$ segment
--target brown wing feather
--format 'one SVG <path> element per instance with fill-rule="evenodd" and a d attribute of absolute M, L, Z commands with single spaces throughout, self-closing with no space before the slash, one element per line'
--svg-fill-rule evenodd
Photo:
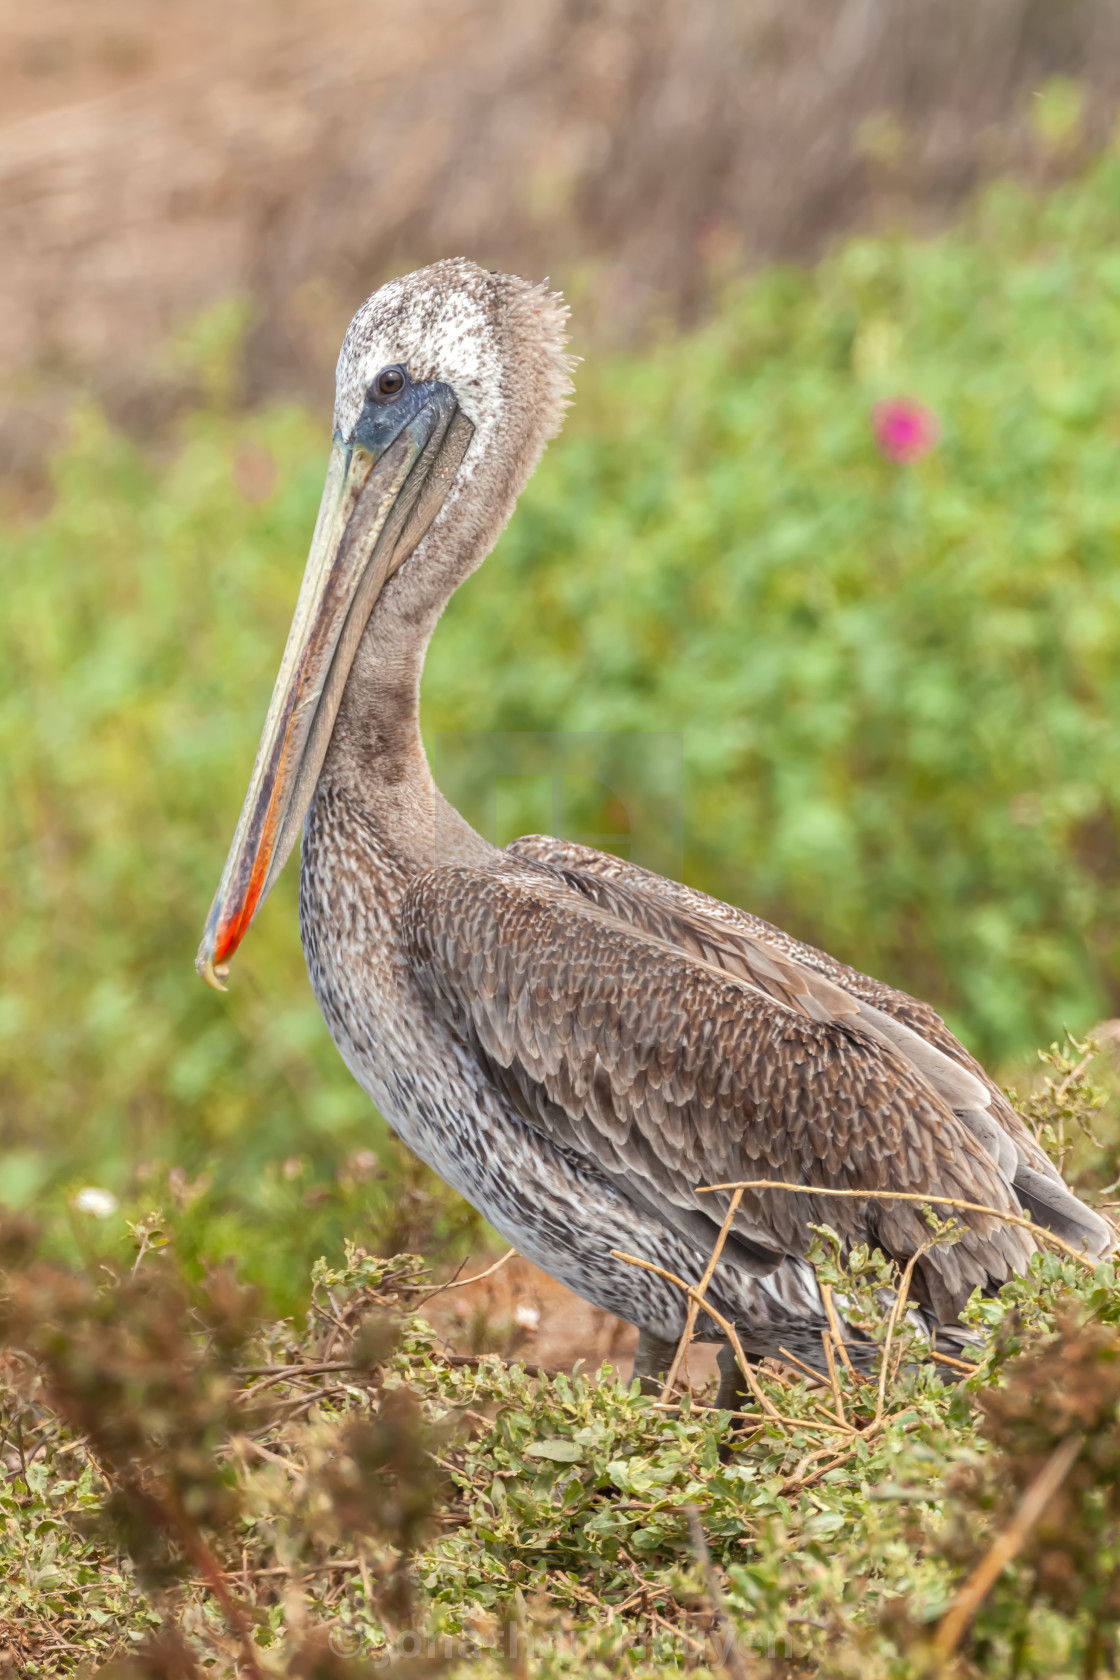
<path fill-rule="evenodd" d="M 654 901 L 660 900 L 684 913 L 698 914 L 764 946 L 836 988 L 840 992 L 864 1002 L 903 1024 L 978 1080 L 988 1093 L 992 1114 L 1034 1169 L 1054 1173 L 1048 1158 L 986 1070 L 956 1038 L 932 1006 L 878 980 L 797 939 L 762 918 L 621 859 L 571 841 L 544 836 L 527 836 L 513 842 L 508 850 L 518 856 L 556 868 L 616 883 Z"/>
<path fill-rule="evenodd" d="M 668 917 L 700 925 L 706 945 L 727 948 L 714 959 L 733 969 L 746 957 L 752 973 L 766 987 L 765 963 L 758 960 L 759 951 L 772 957 L 788 994 L 820 1019 L 829 1008 L 837 1020 L 857 1009 L 855 1023 L 883 1040 L 882 1027 L 892 1022 L 902 1027 L 891 1047 L 918 1070 L 961 1117 L 972 1134 L 1000 1164 L 1003 1175 L 1034 1218 L 1092 1256 L 1102 1256 L 1112 1250 L 1116 1236 L 1101 1216 L 1076 1198 L 998 1086 L 956 1038 L 931 1006 L 864 974 L 753 915 L 625 861 L 569 841 L 534 835 L 514 842 L 509 851 L 562 873 L 627 919 L 650 917 L 659 925 Z M 782 995 L 772 983 L 772 995 Z"/>
<path fill-rule="evenodd" d="M 595 904 L 562 879 L 511 859 L 491 870 L 455 867 L 432 871 L 412 884 L 404 909 L 403 936 L 417 978 L 452 1029 L 496 1074 L 526 1116 L 559 1143 L 664 1211 L 683 1233 L 694 1229 L 691 1216 L 722 1217 L 698 1186 L 743 1178 L 773 1178 L 808 1186 L 853 1188 L 879 1199 L 894 1190 L 957 1197 L 1014 1213 L 1017 1205 L 994 1164 L 925 1080 L 845 1018 L 817 1019 L 780 965 L 772 989 L 676 944 L 671 921 L 652 933 Z M 929 1235 L 915 1207 L 879 1200 L 849 1202 L 759 1191 L 745 1196 L 736 1228 L 745 1243 L 786 1253 L 804 1253 L 813 1223 L 827 1222 L 852 1241 L 873 1239 L 898 1258 L 908 1257 Z M 969 1235 L 928 1262 L 929 1283 L 939 1310 L 961 1300 L 976 1283 L 1004 1279 L 1032 1250 L 1024 1234 L 983 1215 L 966 1215 Z"/>

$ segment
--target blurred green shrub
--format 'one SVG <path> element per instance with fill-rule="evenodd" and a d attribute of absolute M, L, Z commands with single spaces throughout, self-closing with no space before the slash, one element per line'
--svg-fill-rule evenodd
<path fill-rule="evenodd" d="M 689 337 L 581 369 L 578 402 L 494 558 L 454 601 L 433 646 L 425 693 L 426 727 L 434 730 L 684 731 L 686 875 L 936 1002 L 987 1057 L 1008 1058 L 1118 1008 L 1120 875 L 1120 252 L 1120 159 L 1107 157 L 1085 181 L 1040 203 L 1007 188 L 991 193 L 960 232 L 935 242 L 857 241 L 813 273 L 772 272 L 728 295 L 719 318 Z M 327 444 L 324 427 L 291 408 L 240 417 L 226 411 L 217 381 L 215 409 L 192 417 L 174 459 L 151 462 L 91 413 L 78 413 L 47 518 L 0 534 L 0 768 L 4 851 L 0 1198 L 22 1201 L 79 1173 L 126 1191 L 139 1163 L 197 1185 L 197 1252 L 256 1251 L 247 1269 L 281 1294 L 346 1227 L 395 1219 L 388 1246 L 407 1247 L 399 1160 L 327 1041 L 302 972 L 290 870 L 245 947 L 228 998 L 211 995 L 193 977 L 192 955 L 236 816 L 313 524 Z M 940 421 L 939 446 L 916 466 L 884 461 L 871 434 L 871 405 L 898 394 L 922 401 Z M 427 1233 L 455 1227 L 451 1202 L 425 1213 Z M 389 1180 L 345 1164 L 372 1146 Z"/>

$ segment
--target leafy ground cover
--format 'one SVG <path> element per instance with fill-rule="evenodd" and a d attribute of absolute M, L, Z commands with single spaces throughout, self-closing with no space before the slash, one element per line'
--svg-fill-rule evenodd
<path fill-rule="evenodd" d="M 899 1279 L 879 1256 L 857 1249 L 843 1256 L 824 1228 L 813 1258 L 851 1325 L 878 1344 L 877 1369 L 857 1376 L 837 1342 L 830 1386 L 770 1361 L 755 1374 L 749 1412 L 717 1412 L 701 1394 L 643 1395 L 610 1369 L 559 1375 L 493 1355 L 449 1355 L 422 1309 L 439 1288 L 416 1256 L 381 1259 L 350 1242 L 341 1265 L 315 1264 L 307 1314 L 275 1320 L 228 1266 L 192 1280 L 176 1257 L 177 1218 L 155 1210 L 78 1271 L 36 1256 L 36 1232 L 12 1215 L 0 1231 L 0 1433 L 6 1476 L 0 1496 L 0 1649 L 13 1676 L 98 1672 L 105 1680 L 201 1680 L 202 1675 L 370 1680 L 375 1673 L 670 1674 L 685 1669 L 764 1677 L 1089 1676 L 1113 1671 L 1120 1615 L 1120 1281 L 1116 1269 L 1040 1252 L 1027 1276 L 967 1310 L 978 1340 L 965 1369 L 948 1368 L 898 1306 Z M 1028 1107 L 1040 1139 L 1095 1121 L 1102 1095 L 1067 1061 Z"/>
<path fill-rule="evenodd" d="M 97 1282 L 38 1266 L 9 1289 L 7 1330 L 41 1358 L 38 1386 L 20 1368 L 3 1410 L 9 1459 L 0 1631 L 21 1675 L 54 1675 L 113 1661 L 112 1676 L 370 1674 L 424 1654 L 431 1669 L 467 1660 L 539 1673 L 730 1669 L 755 1674 L 1094 1674 L 1110 1659 L 1118 1620 L 1117 1406 L 1120 1401 L 1120 1292 L 1111 1266 L 1091 1277 L 1052 1257 L 986 1311 L 990 1334 L 978 1374 L 951 1388 L 903 1335 L 888 1353 L 887 1405 L 879 1411 L 876 1384 L 836 1379 L 845 1427 L 795 1373 L 764 1372 L 758 1382 L 773 1415 L 660 1406 L 611 1374 L 546 1377 L 491 1356 L 454 1364 L 439 1353 L 427 1322 L 408 1312 L 424 1292 L 416 1260 L 378 1261 L 352 1247 L 342 1268 L 318 1267 L 307 1327 L 250 1321 L 221 1279 L 189 1292 L 161 1258 Z M 961 1666 L 935 1645 L 968 1567 L 987 1555 L 1056 1451 L 1074 1442 L 1060 1499 L 963 1630 Z"/>

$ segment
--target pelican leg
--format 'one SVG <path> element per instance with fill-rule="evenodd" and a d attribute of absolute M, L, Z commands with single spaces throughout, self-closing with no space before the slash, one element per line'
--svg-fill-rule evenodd
<path fill-rule="evenodd" d="M 659 1394 L 666 1374 L 674 1356 L 677 1344 L 676 1340 L 665 1340 L 644 1329 L 639 1331 L 639 1338 L 630 1380 L 638 1379 L 644 1394 Z"/>
<path fill-rule="evenodd" d="M 726 1342 L 719 1347 L 717 1362 L 720 1375 L 720 1382 L 715 1404 L 717 1408 L 733 1411 L 741 1410 L 743 1401 L 749 1392 L 732 1345 Z"/>

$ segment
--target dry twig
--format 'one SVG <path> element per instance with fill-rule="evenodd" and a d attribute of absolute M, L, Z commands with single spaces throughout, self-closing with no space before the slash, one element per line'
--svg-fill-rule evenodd
<path fill-rule="evenodd" d="M 855 1370 L 848 1355 L 846 1345 L 841 1333 L 833 1296 L 832 1286 L 828 1283 L 819 1283 L 821 1294 L 833 1339 L 848 1370 L 854 1379 L 864 1380 Z"/>
<path fill-rule="evenodd" d="M 1001 1572 L 1018 1553 L 1071 1469 L 1084 1443 L 1084 1436 L 1076 1433 L 1060 1443 L 1025 1493 L 1010 1523 L 967 1579 L 939 1626 L 933 1642 L 935 1651 L 941 1655 L 951 1655 L 956 1649 L 970 1621 Z"/>
<path fill-rule="evenodd" d="M 421 1302 L 425 1306 L 438 1294 L 455 1289 L 462 1288 L 486 1280 L 498 1272 L 512 1258 L 517 1254 L 517 1249 L 511 1248 L 493 1264 L 481 1273 L 468 1278 L 460 1279 L 456 1277 L 442 1284 L 433 1286 L 421 1295 Z"/>
<path fill-rule="evenodd" d="M 873 1434 L 881 1424 L 885 1403 L 891 1345 L 896 1328 L 905 1309 L 914 1270 L 917 1262 L 934 1244 L 927 1243 L 911 1256 L 902 1275 L 889 1316 L 881 1356 L 881 1366 L 879 1376 L 876 1409 L 872 1422 L 863 1433 L 868 1435 Z"/>
<path fill-rule="evenodd" d="M 969 1201 L 922 1193 L 908 1193 L 891 1191 L 859 1190 L 797 1185 L 785 1181 L 759 1180 L 699 1186 L 696 1193 L 709 1193 L 739 1189 L 744 1191 L 761 1189 L 785 1191 L 794 1194 L 883 1202 L 900 1202 L 919 1205 L 939 1206 L 985 1214 L 1011 1225 L 1016 1225 L 1028 1230 L 1040 1240 L 1049 1243 L 1091 1271 L 1096 1271 L 1096 1263 L 1089 1260 L 1084 1252 L 1075 1248 L 1048 1229 L 1025 1217 Z"/>
<path fill-rule="evenodd" d="M 979 1367 L 975 1365 L 930 1349 L 928 1357 L 936 1362 L 941 1363 L 963 1374 L 975 1375 Z"/>
<path fill-rule="evenodd" d="M 764 1411 L 771 1420 L 785 1426 L 802 1421 L 784 1418 L 762 1390 L 747 1360 L 734 1325 L 706 1303 L 704 1308 L 725 1333 L 732 1344 L 749 1389 Z M 653 1272 L 680 1288 L 690 1299 L 694 1293 L 693 1287 L 679 1277 L 654 1263 L 618 1250 L 612 1250 L 612 1256 L 626 1263 Z"/>
<path fill-rule="evenodd" d="M 822 1344 L 828 1368 L 830 1383 L 835 1403 L 836 1410 L 841 1422 L 846 1425 L 847 1421 L 840 1389 L 834 1352 L 832 1335 L 830 1330 L 824 1330 L 822 1334 Z"/>
<path fill-rule="evenodd" d="M 694 1293 L 690 1295 L 685 1326 L 672 1363 L 665 1379 L 660 1398 L 663 1403 L 669 1399 L 682 1362 L 686 1357 L 697 1319 L 709 1285 L 723 1250 L 743 1194 L 742 1190 L 736 1190 L 733 1194 L 711 1255 Z"/>

